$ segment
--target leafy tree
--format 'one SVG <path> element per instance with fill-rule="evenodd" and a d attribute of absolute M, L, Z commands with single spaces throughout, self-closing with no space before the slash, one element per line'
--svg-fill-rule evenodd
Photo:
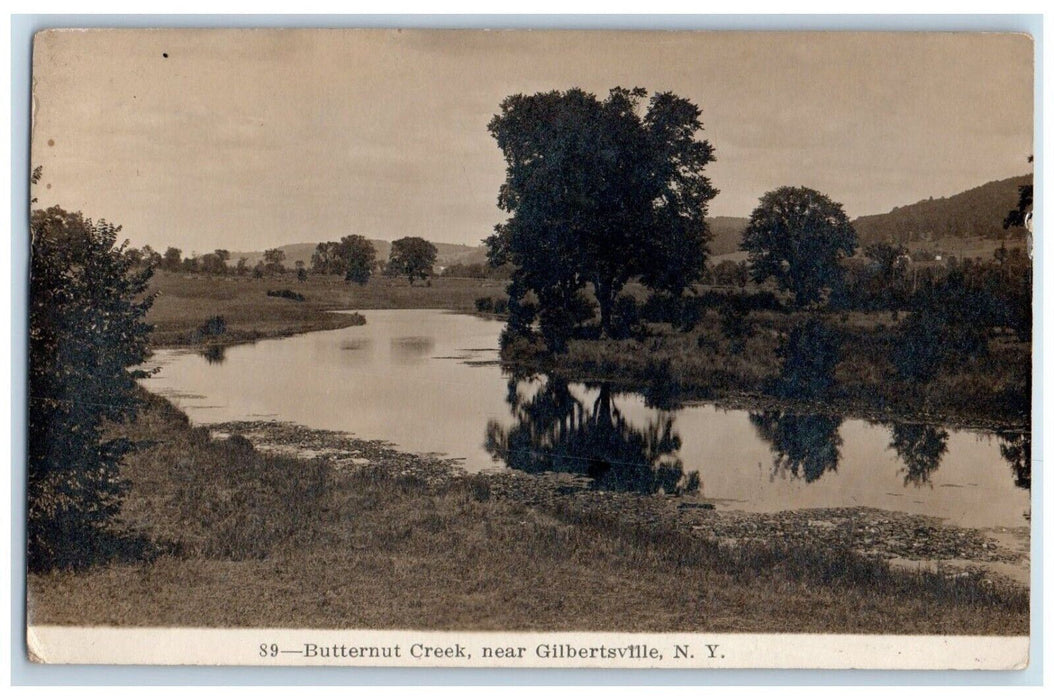
<path fill-rule="evenodd" d="M 748 252 L 752 277 L 759 283 L 771 278 L 793 294 L 798 306 L 820 301 L 825 290 L 839 289 L 842 284 L 843 271 L 838 261 L 854 254 L 858 239 L 841 205 L 819 192 L 805 187 L 782 187 L 765 194 L 752 214 L 740 248 Z"/>
<path fill-rule="evenodd" d="M 203 255 L 200 260 L 200 267 L 201 271 L 210 274 L 222 275 L 227 273 L 227 267 L 224 258 L 219 255 L 219 250 L 215 253 L 211 253 Z"/>
<path fill-rule="evenodd" d="M 137 267 L 143 265 L 143 255 L 141 250 L 129 246 L 125 248 L 124 253 L 125 256 L 133 267 Z"/>
<path fill-rule="evenodd" d="M 142 259 L 142 264 L 151 268 L 156 268 L 161 266 L 162 260 L 162 256 L 158 253 L 149 245 L 144 245 L 140 251 Z"/>
<path fill-rule="evenodd" d="M 264 264 L 264 269 L 267 273 L 278 274 L 285 272 L 285 267 L 282 262 L 285 260 L 285 252 L 280 249 L 269 249 L 265 251 L 263 260 Z"/>
<path fill-rule="evenodd" d="M 247 274 L 249 270 L 247 257 L 240 257 L 236 265 L 235 270 L 236 274 L 240 276 Z"/>
<path fill-rule="evenodd" d="M 104 438 L 103 422 L 126 420 L 135 414 L 136 379 L 146 374 L 132 369 L 148 357 L 147 337 L 151 327 L 142 320 L 154 300 L 146 292 L 152 268 L 135 268 L 125 252 L 126 244 L 116 245 L 119 227 L 54 207 L 31 213 L 31 262 L 29 312 L 29 365 L 28 534 L 28 562 L 32 571 L 82 565 L 105 553 L 114 540 L 107 530 L 118 512 L 125 487 L 118 473 L 122 457 L 131 447 L 126 440 Z"/>
<path fill-rule="evenodd" d="M 168 247 L 165 252 L 162 259 L 162 268 L 168 271 L 177 272 L 182 268 L 182 251 L 178 248 L 172 247 Z"/>
<path fill-rule="evenodd" d="M 866 246 L 864 250 L 865 256 L 875 262 L 884 278 L 888 280 L 892 278 L 896 270 L 897 262 L 900 258 L 908 253 L 908 249 L 899 244 L 884 242 L 876 242 Z"/>
<path fill-rule="evenodd" d="M 400 275 L 406 275 L 412 285 L 415 279 L 425 279 L 432 274 L 437 255 L 436 247 L 431 243 L 419 237 L 406 237 L 398 240 L 393 241 L 389 258 L 388 269 L 391 274 Z"/>
<path fill-rule="evenodd" d="M 297 278 L 299 282 L 306 282 L 308 277 L 304 262 L 301 260 L 296 260 L 295 265 Z"/>
<path fill-rule="evenodd" d="M 364 285 L 368 282 L 374 268 L 376 260 L 376 251 L 372 243 L 362 235 L 349 235 L 342 238 L 337 247 L 337 253 L 343 264 L 343 272 L 346 281 Z M 432 260 L 434 264 L 434 254 Z"/>
<path fill-rule="evenodd" d="M 654 94 L 645 110 L 640 106 L 646 90 L 613 88 L 605 100 L 577 88 L 566 91 L 507 96 L 488 128 L 506 159 L 506 181 L 499 192 L 498 205 L 512 215 L 487 240 L 489 262 L 495 267 L 511 263 L 514 269 L 510 291 L 533 292 L 539 302 L 543 334 L 561 344 L 560 334 L 574 327 L 567 310 L 585 285 L 592 285 L 599 309 L 602 331 L 611 333 L 615 300 L 629 278 L 639 275 L 647 286 L 678 295 L 702 274 L 709 238 L 705 217 L 708 201 L 718 194 L 702 171 L 714 158 L 710 142 L 695 139 L 701 128 L 699 107 L 670 93 Z"/>
<path fill-rule="evenodd" d="M 362 235 L 347 235 L 338 242 L 333 241 L 319 243 L 312 257 L 312 270 L 319 274 L 337 274 L 344 275 L 346 281 L 366 285 L 376 265 L 376 251 L 372 243 Z"/>
<path fill-rule="evenodd" d="M 312 270 L 317 274 L 343 274 L 344 271 L 342 262 L 337 252 L 338 243 L 334 242 L 319 242 L 312 256 L 311 262 Z"/>

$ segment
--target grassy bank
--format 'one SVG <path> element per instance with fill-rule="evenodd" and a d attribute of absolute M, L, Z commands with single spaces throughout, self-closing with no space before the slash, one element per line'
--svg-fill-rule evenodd
<path fill-rule="evenodd" d="M 227 327 L 223 335 L 208 340 L 225 345 L 265 338 L 358 325 L 362 320 L 351 315 L 328 313 L 334 310 L 356 310 L 386 308 L 433 308 L 471 312 L 477 297 L 501 292 L 504 282 L 491 280 L 435 278 L 429 287 L 420 282 L 412 286 L 403 278 L 376 277 L 364 286 L 346 283 L 338 276 L 309 275 L 303 283 L 292 274 L 261 278 L 188 274 L 156 271 L 150 288 L 158 294 L 146 320 L 155 326 L 151 341 L 157 347 L 198 345 L 204 341 L 198 329 L 211 317 L 222 316 Z M 267 295 L 268 291 L 289 290 L 303 297 L 303 301 Z"/>
<path fill-rule="evenodd" d="M 259 452 L 245 438 L 213 439 L 165 401 L 152 396 L 138 420 L 119 429 L 141 448 L 129 457 L 123 474 L 130 484 L 122 526 L 151 544 L 139 553 L 99 563 L 83 571 L 29 576 L 30 621 L 41 624 L 247 626 L 349 628 L 833 632 L 952 634 L 1008 634 L 1028 631 L 1028 592 L 977 577 L 902 571 L 838 545 L 816 546 L 781 540 L 727 547 L 663 518 L 668 498 L 628 496 L 620 500 L 556 494 L 542 500 L 520 496 L 499 476 L 461 476 L 440 459 L 402 454 L 380 444 L 334 437 L 330 457 L 307 460 Z"/>

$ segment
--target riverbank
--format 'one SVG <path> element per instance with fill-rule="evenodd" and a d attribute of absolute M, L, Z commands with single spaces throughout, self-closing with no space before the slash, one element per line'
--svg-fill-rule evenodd
<path fill-rule="evenodd" d="M 575 381 L 609 382 L 616 389 L 644 394 L 657 408 L 695 401 L 713 402 L 728 408 L 745 407 L 805 414 L 826 414 L 870 420 L 931 423 L 966 429 L 1027 431 L 1031 424 L 1031 346 L 1003 336 L 992 341 L 987 355 L 945 369 L 928 382 L 899 379 L 891 361 L 898 339 L 893 331 L 898 319 L 887 312 L 826 313 L 812 316 L 802 313 L 753 312 L 749 317 L 750 333 L 736 341 L 725 336 L 719 311 L 706 311 L 692 331 L 681 331 L 661 323 L 647 324 L 647 337 L 619 339 L 572 339 L 565 354 L 548 354 L 541 342 L 514 341 L 501 352 L 504 364 L 521 372 L 553 374 Z M 816 318 L 838 338 L 837 363 L 823 372 L 803 372 L 800 367 L 814 370 L 803 357 L 791 375 L 785 372 L 781 346 L 803 321 Z"/>
<path fill-rule="evenodd" d="M 429 287 L 420 282 L 412 286 L 403 278 L 374 277 L 364 286 L 346 283 L 338 276 L 310 274 L 303 283 L 292 273 L 256 279 L 250 276 L 224 276 L 165 272 L 155 271 L 150 289 L 158 295 L 145 321 L 154 325 L 151 341 L 154 347 L 184 347 L 208 344 L 231 345 L 266 338 L 281 337 L 319 330 L 331 330 L 365 323 L 361 316 L 330 313 L 334 311 L 397 308 L 435 308 L 469 312 L 474 310 L 476 297 L 502 292 L 504 281 L 435 277 Z M 205 336 L 199 331 L 209 318 L 223 317 L 225 328 L 221 334 Z M 268 296 L 268 291 L 279 292 L 285 290 L 300 295 L 302 300 L 280 296 Z"/>
<path fill-rule="evenodd" d="M 925 634 L 1027 634 L 1028 590 L 982 568 L 914 572 L 889 565 L 886 557 L 942 558 L 952 551 L 969 559 L 1010 560 L 1019 554 L 984 533 L 904 521 L 894 514 L 856 509 L 846 513 L 800 511 L 777 518 L 709 508 L 704 501 L 600 492 L 568 478 L 516 474 L 464 475 L 453 461 L 399 452 L 384 444 L 285 424 L 239 423 L 200 429 L 164 399 L 150 395 L 137 421 L 119 429 L 140 448 L 128 457 L 124 475 L 130 485 L 121 527 L 150 544 L 129 559 L 102 561 L 85 571 L 29 576 L 30 620 L 36 624 L 320 627 L 405 629 L 837 632 Z M 884 519 L 891 534 L 878 550 L 870 528 Z M 931 528 L 902 546 L 894 544 L 921 525 Z"/>
<path fill-rule="evenodd" d="M 731 408 L 745 406 L 797 413 L 830 413 L 863 419 L 937 423 L 960 428 L 1022 431 L 1031 428 L 1031 345 L 1003 337 L 991 343 L 989 355 L 943 372 L 928 383 L 899 381 L 889 359 L 897 341 L 892 331 L 899 319 L 888 312 L 827 313 L 822 320 L 842 337 L 841 358 L 823 395 L 807 399 L 774 390 L 782 374 L 778 346 L 805 314 L 754 311 L 744 319 L 744 337 L 738 340 L 727 338 L 719 311 L 708 310 L 692 331 L 676 331 L 668 324 L 648 323 L 648 337 L 636 339 L 571 340 L 567 354 L 552 356 L 538 345 L 506 347 L 502 358 L 511 371 L 556 373 L 571 381 L 607 381 L 620 390 L 641 392 L 659 407 L 693 401 L 711 401 Z M 339 276 L 311 275 L 302 283 L 292 274 L 261 278 L 156 272 L 151 289 L 159 294 L 146 320 L 155 326 L 151 339 L 154 347 L 225 346 L 262 339 L 360 325 L 369 321 L 361 315 L 333 311 L 384 309 L 444 309 L 500 320 L 504 317 L 476 311 L 476 298 L 505 299 L 504 280 L 433 277 L 429 286 L 400 278 L 374 277 L 364 286 L 344 282 Z M 201 326 L 216 315 L 224 319 L 225 332 L 205 338 Z M 303 302 L 266 293 L 285 289 L 303 296 Z M 632 283 L 627 290 L 640 296 L 644 289 Z"/>

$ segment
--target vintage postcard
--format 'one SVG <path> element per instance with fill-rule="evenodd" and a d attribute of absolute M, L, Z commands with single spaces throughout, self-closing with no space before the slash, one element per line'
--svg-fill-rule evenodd
<path fill-rule="evenodd" d="M 432 667 L 1022 669 L 1029 665 L 1032 357 L 1033 38 L 1017 33 L 839 32 L 116 29 L 44 31 L 33 40 L 27 490 L 27 655 L 40 663 L 303 665 Z"/>

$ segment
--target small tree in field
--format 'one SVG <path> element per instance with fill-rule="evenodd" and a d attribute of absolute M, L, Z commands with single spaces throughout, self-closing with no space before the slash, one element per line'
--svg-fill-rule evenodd
<path fill-rule="evenodd" d="M 406 237 L 393 242 L 390 253 L 388 267 L 391 274 L 408 276 L 411 286 L 415 279 L 425 279 L 433 274 L 433 268 L 437 255 L 436 247 L 431 243 L 419 237 Z"/>
<path fill-rule="evenodd" d="M 32 212 L 29 314 L 29 439 L 27 480 L 28 502 L 28 563 L 31 571 L 80 566 L 107 552 L 108 527 L 118 513 L 125 488 L 118 472 L 123 455 L 131 448 L 127 440 L 104 438 L 103 422 L 125 420 L 135 414 L 136 379 L 146 373 L 130 369 L 147 359 L 149 326 L 143 319 L 153 300 L 145 291 L 153 269 L 135 266 L 116 242 L 120 228 L 54 207 Z"/>
<path fill-rule="evenodd" d="M 752 278 L 759 283 L 772 278 L 785 289 L 793 293 L 798 306 L 820 301 L 825 290 L 837 289 L 842 285 L 844 272 L 838 261 L 855 253 L 857 242 L 856 234 L 841 206 L 820 192 L 805 187 L 782 187 L 764 195 L 751 217 L 740 247 L 748 252 Z"/>
<path fill-rule="evenodd" d="M 265 271 L 271 274 L 280 274 L 285 272 L 285 267 L 283 263 L 286 256 L 284 251 L 277 249 L 269 249 L 265 251 L 263 260 Z"/>
<path fill-rule="evenodd" d="M 174 272 L 178 272 L 182 266 L 182 251 L 178 248 L 172 247 L 168 247 L 163 256 L 161 265 L 162 269 Z"/>

